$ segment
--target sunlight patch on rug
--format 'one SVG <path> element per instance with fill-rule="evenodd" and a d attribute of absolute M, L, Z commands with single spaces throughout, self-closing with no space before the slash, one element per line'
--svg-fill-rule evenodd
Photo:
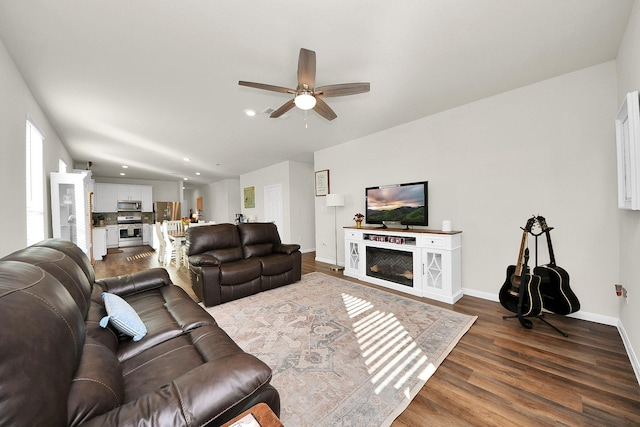
<path fill-rule="evenodd" d="M 436 369 L 430 362 L 425 368 L 428 359 L 424 353 L 416 344 L 394 314 L 376 310 L 366 315 L 363 319 L 354 323 L 353 330 L 360 347 L 362 356 L 370 374 L 372 384 L 376 385 L 374 392 L 378 394 L 395 379 L 398 378 L 393 387 L 398 391 L 419 369 L 423 370 L 417 377 L 426 381 Z M 374 306 L 368 301 L 343 292 L 342 298 L 350 318 L 354 318 L 369 311 L 374 310 Z M 405 397 L 410 393 L 405 390 Z"/>
<path fill-rule="evenodd" d="M 288 426 L 388 426 L 402 412 L 473 323 L 476 318 L 319 273 L 303 275 L 300 282 L 206 309 L 225 331 L 247 352 L 256 355 L 273 369 L 272 385 L 281 393 L 281 421 Z"/>

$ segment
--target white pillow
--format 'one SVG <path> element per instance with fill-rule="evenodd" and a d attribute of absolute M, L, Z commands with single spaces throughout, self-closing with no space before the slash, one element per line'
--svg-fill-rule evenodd
<path fill-rule="evenodd" d="M 138 341 L 146 335 L 147 331 L 145 325 L 132 307 L 124 300 L 120 297 L 114 294 L 103 292 L 101 295 L 108 315 L 100 320 L 100 326 L 105 328 L 110 320 L 116 329 L 125 334 L 133 337 L 133 341 Z"/>

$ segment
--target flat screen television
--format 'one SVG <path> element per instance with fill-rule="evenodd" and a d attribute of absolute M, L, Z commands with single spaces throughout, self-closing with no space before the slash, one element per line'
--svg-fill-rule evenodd
<path fill-rule="evenodd" d="M 428 181 L 419 182 L 366 188 L 366 208 L 365 223 L 372 224 L 399 223 L 407 226 L 411 225 L 428 226 Z"/>

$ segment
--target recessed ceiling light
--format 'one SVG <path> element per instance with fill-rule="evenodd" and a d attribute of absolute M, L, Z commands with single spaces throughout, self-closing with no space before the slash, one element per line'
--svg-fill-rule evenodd
<path fill-rule="evenodd" d="M 183 179 L 184 181 L 188 181 L 188 178 L 184 177 Z"/>
<path fill-rule="evenodd" d="M 256 111 L 252 109 L 245 109 L 244 111 L 246 115 L 250 117 L 254 117 L 256 115 Z"/>
<path fill-rule="evenodd" d="M 187 162 L 189 162 L 191 159 L 187 157 L 184 157 L 183 160 Z"/>
<path fill-rule="evenodd" d="M 195 175 L 199 176 L 202 174 L 199 172 L 195 172 Z"/>
<path fill-rule="evenodd" d="M 125 176 L 126 174 L 123 172 L 120 173 L 121 176 Z"/>
<path fill-rule="evenodd" d="M 126 165 L 122 165 L 123 170 L 124 169 L 126 169 L 130 166 Z"/>

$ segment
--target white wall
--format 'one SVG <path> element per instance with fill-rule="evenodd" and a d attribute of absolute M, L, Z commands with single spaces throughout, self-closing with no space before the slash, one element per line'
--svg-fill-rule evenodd
<path fill-rule="evenodd" d="M 552 235 L 557 263 L 570 273 L 572 288 L 580 300 L 583 311 L 601 317 L 604 323 L 616 322 L 619 303 L 612 290 L 619 274 L 619 236 L 617 226 L 615 133 L 612 121 L 617 107 L 615 62 L 609 62 L 489 98 L 318 152 L 315 156 L 315 170 L 330 169 L 331 192 L 346 194 L 346 206 L 338 209 L 338 226 L 353 225 L 353 214 L 364 211 L 364 189 L 368 186 L 429 180 L 429 227 L 439 229 L 443 219 L 451 219 L 454 229 L 463 230 L 462 275 L 463 287 L 466 293 L 496 300 L 500 287 L 505 282 L 506 267 L 517 262 L 522 227 L 532 214 L 543 215 L 554 229 Z M 329 261 L 333 259 L 333 211 L 324 207 L 324 198 L 316 198 L 317 258 Z M 338 260 L 344 262 L 342 233 L 339 238 Z M 540 249 L 540 263 L 548 262 L 545 244 Z"/>
<path fill-rule="evenodd" d="M 295 243 L 301 245 L 301 252 L 309 252 L 315 250 L 315 217 L 314 202 L 315 194 L 313 165 L 300 162 L 289 162 L 291 180 L 290 181 L 290 205 L 291 213 L 290 217 L 291 231 L 291 239 L 286 243 Z"/>
<path fill-rule="evenodd" d="M 193 206 L 195 206 L 195 200 L 199 197 L 203 197 L 203 219 L 206 221 L 214 221 L 217 223 L 234 223 L 235 219 L 235 214 L 240 212 L 240 200 L 239 196 L 240 186 L 240 181 L 236 179 L 227 179 L 196 188 L 192 192 Z"/>
<path fill-rule="evenodd" d="M 49 173 L 58 170 L 58 160 L 63 159 L 71 170 L 73 164 L 72 159 L 29 90 L 6 50 L 4 43 L 0 39 L 0 148 L 2 152 L 0 159 L 0 194 L 3 200 L 0 212 L 0 220 L 4 225 L 3 236 L 0 240 L 0 257 L 26 246 L 26 220 L 25 216 L 26 202 L 26 119 L 30 116 L 45 136 L 44 146 L 45 194 L 45 235 L 51 237 L 51 232 L 49 200 L 50 196 L 49 185 Z"/>
<path fill-rule="evenodd" d="M 637 351 L 640 351 L 640 271 L 638 265 L 640 258 L 640 211 L 619 210 L 620 255 L 620 283 L 627 288 L 629 297 L 625 300 L 618 299 L 618 315 L 621 322 L 620 327 L 628 352 L 632 354 L 632 362 L 635 358 L 634 368 L 639 382 L 640 380 L 640 366 L 637 362 Z M 636 1 L 630 17 L 626 31 L 618 53 L 617 63 L 618 79 L 618 102 L 621 104 L 627 92 L 640 90 L 640 4 Z"/>
<path fill-rule="evenodd" d="M 313 166 L 302 162 L 286 161 L 255 171 L 240 176 L 241 196 L 245 188 L 255 186 L 255 208 L 245 208 L 242 202 L 242 213 L 246 216 L 255 216 L 256 221 L 265 221 L 264 198 L 264 191 L 265 187 L 278 184 L 282 185 L 283 226 L 279 231 L 281 239 L 284 243 L 296 243 L 300 245 L 302 251 L 312 251 L 315 247 L 315 238 L 314 229 L 315 217 L 313 207 L 314 188 L 313 183 Z"/>

